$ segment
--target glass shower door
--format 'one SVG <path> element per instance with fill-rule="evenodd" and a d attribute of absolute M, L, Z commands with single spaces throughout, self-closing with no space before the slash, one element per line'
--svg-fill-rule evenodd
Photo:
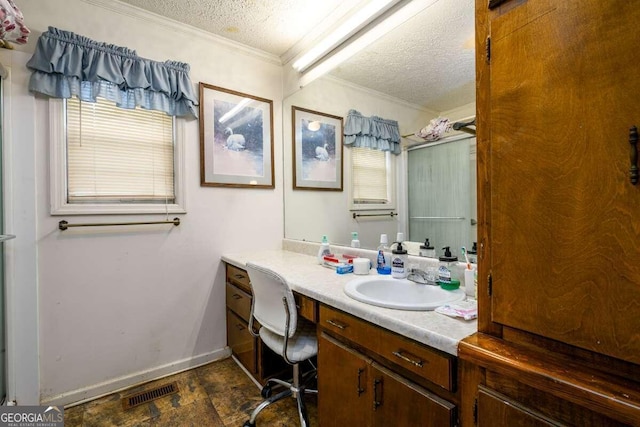
<path fill-rule="evenodd" d="M 471 169 L 471 142 L 474 138 L 465 138 L 448 141 L 442 141 L 410 149 L 408 153 L 408 215 L 409 241 L 423 241 L 428 237 L 438 256 L 443 255 L 442 247 L 449 246 L 453 255 L 461 256 L 460 251 L 461 246 L 471 247 L 471 236 L 471 226 L 473 213 L 471 209 L 472 192 L 476 193 L 471 184 L 471 173 L 476 174 Z"/>

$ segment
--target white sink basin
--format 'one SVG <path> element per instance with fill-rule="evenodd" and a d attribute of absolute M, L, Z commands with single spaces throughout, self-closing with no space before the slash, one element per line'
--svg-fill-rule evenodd
<path fill-rule="evenodd" d="M 368 304 L 388 308 L 421 311 L 432 310 L 441 305 L 463 300 L 466 293 L 460 289 L 450 291 L 444 290 L 438 286 L 418 284 L 406 279 L 395 279 L 389 276 L 366 276 L 351 280 L 345 285 L 344 292 L 351 298 Z"/>

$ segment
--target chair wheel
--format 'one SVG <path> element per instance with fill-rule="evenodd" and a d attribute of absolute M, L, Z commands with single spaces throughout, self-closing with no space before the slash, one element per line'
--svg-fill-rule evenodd
<path fill-rule="evenodd" d="M 250 423 L 250 421 L 246 421 L 243 425 L 243 427 L 255 427 L 255 424 Z"/>
<path fill-rule="evenodd" d="M 265 385 L 261 390 L 261 394 L 262 398 L 267 399 L 272 396 L 272 390 L 270 385 Z M 243 427 L 247 427 L 249 426 L 245 426 Z"/>

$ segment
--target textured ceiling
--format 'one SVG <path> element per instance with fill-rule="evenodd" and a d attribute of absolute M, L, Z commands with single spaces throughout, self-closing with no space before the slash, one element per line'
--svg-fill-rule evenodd
<path fill-rule="evenodd" d="M 331 74 L 339 78 L 435 111 L 445 111 L 475 101 L 474 64 L 474 0 L 437 0 L 435 3 L 334 70 Z M 339 18 L 364 0 L 131 0 L 121 1 L 280 57 L 286 62 L 302 42 L 325 30 Z"/>
<path fill-rule="evenodd" d="M 121 0 L 121 1 L 209 32 L 278 56 L 282 55 L 305 36 L 308 32 L 321 23 L 337 8 L 350 8 L 362 0 Z"/>

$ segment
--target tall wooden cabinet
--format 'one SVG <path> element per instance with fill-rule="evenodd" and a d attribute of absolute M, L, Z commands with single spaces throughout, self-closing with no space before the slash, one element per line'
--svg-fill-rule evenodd
<path fill-rule="evenodd" d="M 473 400 L 476 405 L 479 425 L 512 425 L 506 420 L 521 400 L 535 400 L 532 419 L 568 425 L 640 425 L 640 184 L 634 183 L 632 168 L 638 157 L 630 138 L 630 129 L 640 125 L 640 36 L 638 30 L 640 11 L 637 2 L 588 0 L 476 0 L 479 241 L 479 333 L 460 344 L 460 359 L 477 368 Z M 504 402 L 504 415 L 495 415 L 496 402 Z M 482 419 L 490 412 L 497 420 Z"/>

